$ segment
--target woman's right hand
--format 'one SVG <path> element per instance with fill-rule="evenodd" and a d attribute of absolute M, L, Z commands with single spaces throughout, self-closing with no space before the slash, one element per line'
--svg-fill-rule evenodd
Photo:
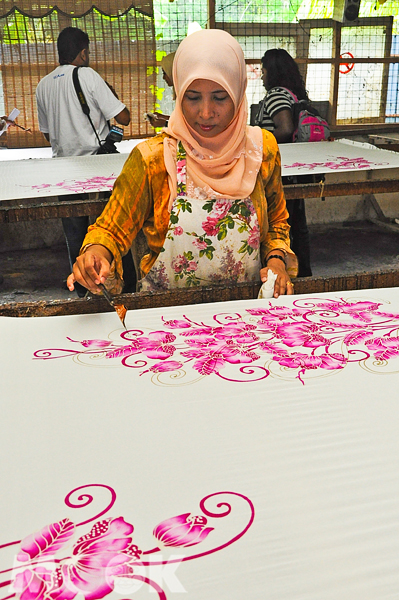
<path fill-rule="evenodd" d="M 67 286 L 70 291 L 74 291 L 74 284 L 77 282 L 93 293 L 100 293 L 101 289 L 97 285 L 104 284 L 109 274 L 111 264 L 113 257 L 110 251 L 106 247 L 96 244 L 88 247 L 86 251 L 78 257 L 73 267 L 73 271 L 69 276 L 67 280 Z"/>

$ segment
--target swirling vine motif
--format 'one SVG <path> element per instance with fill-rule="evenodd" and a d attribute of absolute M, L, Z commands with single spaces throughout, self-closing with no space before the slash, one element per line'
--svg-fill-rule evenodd
<path fill-rule="evenodd" d="M 76 488 L 66 495 L 65 506 L 76 509 L 90 505 L 94 498 L 87 488 L 104 488 L 111 493 L 111 501 L 104 510 L 90 519 L 75 525 L 68 517 L 44 527 L 39 531 L 13 544 L 21 544 L 14 567 L 1 572 L 0 574 L 11 573 L 13 578 L 0 583 L 0 588 L 10 586 L 10 593 L 1 600 L 7 600 L 19 594 L 25 600 L 72 600 L 80 593 L 88 600 L 99 600 L 115 590 L 121 582 L 130 581 L 135 587 L 128 592 L 136 591 L 138 582 L 156 592 L 160 600 L 167 600 L 166 594 L 159 583 L 147 576 L 145 568 L 180 563 L 213 554 L 236 542 L 246 533 L 254 521 L 255 511 L 253 503 L 245 495 L 229 491 L 210 494 L 202 499 L 199 505 L 203 515 L 193 515 L 189 512 L 164 520 L 155 527 L 153 533 L 158 545 L 150 550 L 142 551 L 133 541 L 133 526 L 121 517 L 96 520 L 112 508 L 116 499 L 116 493 L 111 487 L 99 484 L 92 484 Z M 244 502 L 249 510 L 249 517 L 244 528 L 224 543 L 199 553 L 183 555 L 179 558 L 163 559 L 159 557 L 160 547 L 184 550 L 204 542 L 215 528 L 208 525 L 208 519 L 219 519 L 229 517 L 233 511 L 232 501 Z M 82 535 L 73 543 L 76 529 L 90 522 L 95 521 L 90 531 Z M 70 498 L 80 490 L 84 492 L 77 497 L 78 504 Z M 220 500 L 213 510 L 208 506 L 210 502 Z M 65 551 L 70 548 L 71 555 L 65 558 Z M 3 544 L 0 548 L 4 548 L 10 544 Z M 62 557 L 57 556 L 62 552 Z"/>
<path fill-rule="evenodd" d="M 288 380 L 296 379 L 305 385 L 305 378 L 335 373 L 353 362 L 369 372 L 380 372 L 388 366 L 399 370 L 393 360 L 399 358 L 399 314 L 385 312 L 380 309 L 383 302 L 356 300 L 316 298 L 302 298 L 294 301 L 292 307 L 274 305 L 272 302 L 255 308 L 248 308 L 242 313 L 215 313 L 212 324 L 198 323 L 182 315 L 181 319 L 163 320 L 159 329 L 147 332 L 139 328 L 121 332 L 119 341 L 99 339 L 78 341 L 67 339 L 82 348 L 59 348 L 36 350 L 33 358 L 44 360 L 71 357 L 77 362 L 80 356 L 96 355 L 96 366 L 109 365 L 111 361 L 118 361 L 120 365 L 135 370 L 139 375 L 150 374 L 155 385 L 184 385 L 212 375 L 229 382 L 255 382 L 271 377 L 282 377 Z M 162 380 L 160 374 L 168 374 Z"/>

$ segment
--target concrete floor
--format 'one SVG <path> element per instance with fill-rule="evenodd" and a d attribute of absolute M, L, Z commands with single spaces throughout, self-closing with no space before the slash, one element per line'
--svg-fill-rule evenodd
<path fill-rule="evenodd" d="M 399 232 L 388 230 L 368 222 L 356 222 L 339 225 L 310 225 L 313 276 L 333 276 L 368 271 L 375 271 L 399 268 Z M 66 246 L 64 244 L 44 248 L 0 253 L 0 273 L 5 278 L 0 287 L 0 303 L 65 299 L 76 296 L 63 287 L 63 283 L 69 273 Z"/>

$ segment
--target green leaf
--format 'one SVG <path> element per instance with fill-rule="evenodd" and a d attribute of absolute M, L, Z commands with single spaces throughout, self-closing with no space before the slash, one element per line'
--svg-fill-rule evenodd
<path fill-rule="evenodd" d="M 235 224 L 234 223 L 234 219 L 233 221 L 232 219 L 228 221 L 228 225 L 227 223 L 229 229 L 234 229 Z"/>
<path fill-rule="evenodd" d="M 235 204 L 231 207 L 230 212 L 230 213 L 235 215 L 238 214 L 240 208 L 238 204 Z"/>
<path fill-rule="evenodd" d="M 178 218 L 176 214 L 175 216 L 172 212 L 171 214 L 170 217 L 170 221 L 173 225 L 174 224 L 178 223 Z"/>
<path fill-rule="evenodd" d="M 238 227 L 238 232 L 241 233 L 242 233 L 248 229 L 247 226 L 248 225 L 243 224 Z"/>
<path fill-rule="evenodd" d="M 208 213 L 212 211 L 213 207 L 214 201 L 207 201 L 203 206 L 202 208 L 208 212 Z"/>
<path fill-rule="evenodd" d="M 205 252 L 206 256 L 209 260 L 212 260 L 213 258 L 213 250 L 212 250 L 209 248 L 207 248 Z"/>
<path fill-rule="evenodd" d="M 226 238 L 227 234 L 227 230 L 228 229 L 224 228 L 220 230 L 217 237 L 219 241 L 220 241 Z"/>

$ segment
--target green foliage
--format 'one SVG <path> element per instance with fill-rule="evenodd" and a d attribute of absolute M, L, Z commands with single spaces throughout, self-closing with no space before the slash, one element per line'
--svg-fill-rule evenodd
<path fill-rule="evenodd" d="M 156 58 L 157 62 L 159 62 L 161 61 L 163 57 L 167 55 L 167 52 L 160 50 L 156 50 Z"/>
<path fill-rule="evenodd" d="M 163 94 L 165 90 L 165 88 L 158 87 L 155 85 L 150 85 L 149 87 L 151 92 L 156 98 L 157 100 L 161 101 L 163 97 Z"/>

